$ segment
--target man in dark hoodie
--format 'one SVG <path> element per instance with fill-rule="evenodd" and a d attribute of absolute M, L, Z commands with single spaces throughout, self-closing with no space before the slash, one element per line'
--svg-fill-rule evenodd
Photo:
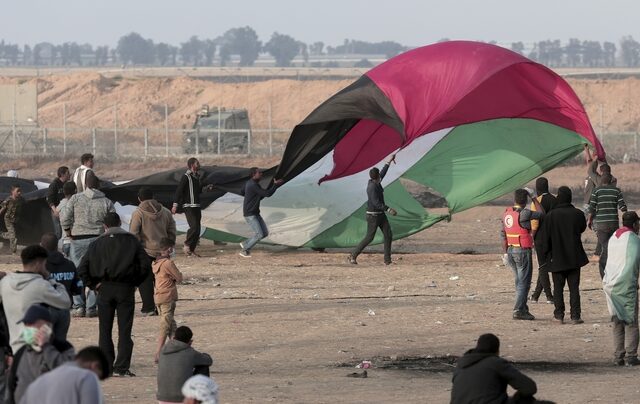
<path fill-rule="evenodd" d="M 176 224 L 171 212 L 157 201 L 153 198 L 153 194 L 150 188 L 143 187 L 138 191 L 139 207 L 131 214 L 130 228 L 130 232 L 137 237 L 140 241 L 151 261 L 155 261 L 156 257 L 161 251 L 160 242 L 165 238 L 170 240 L 175 243 L 176 237 Z M 149 276 L 140 286 L 139 289 L 142 301 L 142 311 L 143 315 L 157 315 L 157 312 L 154 301 L 154 278 L 151 272 Z"/>
<path fill-rule="evenodd" d="M 517 369 L 510 363 L 499 356 L 500 341 L 494 334 L 483 334 L 478 339 L 476 348 L 468 351 L 458 360 L 453 376 L 453 385 L 451 395 L 451 404 L 470 404 L 474 403 L 497 404 L 533 402 L 533 396 L 537 391 L 536 383 Z M 507 394 L 508 385 L 516 390 L 516 395 L 510 400 Z"/>
<path fill-rule="evenodd" d="M 122 229 L 119 214 L 110 211 L 104 218 L 105 233 L 92 242 L 78 269 L 78 273 L 85 286 L 98 292 L 99 346 L 106 354 L 113 366 L 113 376 L 130 377 L 135 375 L 129 370 L 133 348 L 133 341 L 131 337 L 135 307 L 135 288 L 140 285 L 149 274 L 151 268 L 149 259 L 141 244 L 134 235 Z M 113 324 L 117 312 L 118 324 L 118 355 L 116 359 L 112 335 Z"/>
<path fill-rule="evenodd" d="M 46 249 L 48 253 L 46 268 L 50 275 L 50 279 L 54 279 L 65 287 L 70 297 L 78 295 L 82 292 L 83 286 L 77 274 L 76 266 L 69 260 L 64 257 L 62 253 L 57 250 L 58 239 L 54 233 L 45 233 L 41 238 L 40 245 Z M 55 338 L 60 341 L 66 340 L 67 334 L 70 324 L 70 313 L 68 309 L 64 311 L 52 311 L 52 316 L 54 314 L 56 326 L 53 331 Z"/>
<path fill-rule="evenodd" d="M 181 326 L 176 329 L 173 339 L 166 343 L 162 349 L 158 362 L 157 385 L 158 387 L 157 398 L 161 402 L 182 403 L 184 398 L 181 391 L 185 381 L 195 374 L 201 374 L 205 376 L 209 376 L 209 368 L 213 362 L 211 356 L 205 353 L 200 353 L 191 347 L 193 334 L 190 328 L 185 326 Z"/>
<path fill-rule="evenodd" d="M 554 287 L 553 292 L 555 310 L 554 311 L 554 319 L 560 323 L 564 323 L 565 308 L 563 291 L 566 282 L 568 284 L 570 295 L 570 311 L 572 324 L 580 324 L 584 322 L 581 318 L 581 310 L 579 290 L 580 278 L 580 268 L 587 264 L 588 260 L 581 241 L 581 235 L 587 228 L 586 220 L 583 212 L 572 205 L 572 189 L 562 185 L 558 190 L 556 207 L 544 217 L 541 252 L 547 264 L 547 269 L 552 275 Z"/>

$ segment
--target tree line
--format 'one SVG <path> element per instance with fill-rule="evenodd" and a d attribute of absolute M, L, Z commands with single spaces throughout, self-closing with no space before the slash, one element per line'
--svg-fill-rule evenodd
<path fill-rule="evenodd" d="M 227 66 L 231 64 L 242 66 L 253 66 L 261 54 L 270 54 L 277 66 L 290 66 L 295 57 L 300 57 L 303 65 L 315 67 L 335 67 L 338 63 L 329 56 L 352 55 L 383 55 L 387 59 L 411 48 L 393 41 L 373 42 L 345 39 L 343 44 L 338 46 L 327 46 L 322 42 L 307 44 L 288 35 L 274 32 L 268 42 L 262 43 L 253 29 L 247 26 L 230 29 L 220 36 L 212 39 L 203 39 L 193 36 L 178 46 L 162 42 L 157 43 L 134 32 L 120 37 L 116 47 L 98 46 L 68 42 L 58 45 L 47 42 L 21 46 L 0 41 L 0 65 L 9 66 L 91 66 L 124 65 L 165 66 Z M 527 46 L 522 42 L 511 43 L 512 50 L 550 67 L 636 67 L 640 65 L 640 44 L 629 35 L 620 39 L 619 48 L 615 43 L 573 39 L 564 44 L 559 40 L 543 40 Z M 373 66 L 367 59 L 362 59 L 352 64 L 357 67 Z M 328 55 L 325 62 L 315 56 Z"/>

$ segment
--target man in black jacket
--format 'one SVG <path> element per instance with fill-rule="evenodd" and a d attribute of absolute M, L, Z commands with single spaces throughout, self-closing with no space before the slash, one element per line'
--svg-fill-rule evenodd
<path fill-rule="evenodd" d="M 92 242 L 78 269 L 79 275 L 85 286 L 96 291 L 98 295 L 97 301 L 99 324 L 99 346 L 106 354 L 113 366 L 113 376 L 136 376 L 129 370 L 133 346 L 131 336 L 135 307 L 134 289 L 141 284 L 148 275 L 150 270 L 150 260 L 141 244 L 134 235 L 120 228 L 121 222 L 119 215 L 114 212 L 109 212 L 104 219 L 105 233 Z M 114 317 L 117 312 L 118 320 L 118 355 L 115 359 L 114 347 L 112 336 Z"/>
<path fill-rule="evenodd" d="M 201 229 L 201 218 L 202 216 L 200 202 L 200 195 L 205 187 L 201 184 L 199 175 L 200 165 L 199 160 L 193 157 L 188 159 L 187 163 L 188 169 L 182 177 L 177 188 L 173 205 L 171 210 L 172 214 L 176 214 L 181 210 L 184 212 L 189 228 L 187 232 L 183 248 L 184 253 L 188 256 L 200 257 L 195 251 L 199 241 Z M 211 185 L 206 189 L 212 189 Z"/>
<path fill-rule="evenodd" d="M 381 171 L 376 166 L 369 171 L 370 179 L 367 186 L 367 196 L 368 198 L 366 216 L 367 226 L 367 232 L 364 238 L 349 256 L 349 262 L 354 265 L 357 264 L 357 257 L 367 245 L 373 241 L 378 228 L 382 229 L 384 240 L 384 261 L 385 265 L 391 265 L 391 252 L 392 234 L 391 227 L 386 216 L 385 211 L 395 217 L 397 212 L 385 204 L 384 197 L 384 190 L 381 184 L 382 180 L 385 176 L 391 163 L 395 161 L 395 154 L 393 154 L 385 164 Z"/>
<path fill-rule="evenodd" d="M 64 184 L 70 180 L 71 175 L 68 167 L 62 166 L 57 169 L 57 177 L 53 180 L 49 186 L 46 198 L 47 203 L 51 209 L 51 213 L 54 226 L 54 231 L 59 240 L 62 236 L 62 230 L 60 222 L 59 214 L 57 207 L 62 199 L 64 198 L 63 188 Z"/>
<path fill-rule="evenodd" d="M 553 292 L 555 310 L 554 311 L 554 319 L 560 323 L 564 323 L 565 308 L 563 292 L 565 283 L 568 283 L 570 298 L 570 312 L 572 324 L 582 324 L 579 289 L 580 277 L 580 268 L 587 264 L 588 260 L 581 241 L 581 235 L 587 228 L 586 220 L 583 212 L 572 205 L 572 193 L 570 188 L 563 186 L 558 189 L 557 204 L 551 212 L 545 216 L 543 224 L 543 234 L 541 250 L 547 264 L 547 269 L 552 275 L 554 285 Z"/>
<path fill-rule="evenodd" d="M 246 258 L 251 256 L 250 253 L 251 248 L 261 240 L 268 236 L 268 229 L 260 213 L 260 203 L 263 198 L 272 196 L 276 191 L 278 186 L 282 184 L 284 180 L 277 180 L 271 183 L 266 189 L 262 188 L 260 184 L 263 174 L 261 170 L 255 166 L 250 169 L 250 178 L 246 183 L 240 194 L 244 195 L 243 206 L 243 215 L 246 221 L 255 233 L 253 237 L 240 243 L 241 251 L 239 255 Z"/>
<path fill-rule="evenodd" d="M 522 402 L 533 402 L 533 396 L 537 391 L 536 383 L 517 369 L 510 363 L 499 356 L 500 341 L 494 334 L 483 334 L 478 339 L 476 348 L 468 351 L 458 360 L 453 376 L 453 384 L 451 392 L 451 404 L 490 403 L 502 404 Z M 510 402 L 507 393 L 507 384 L 516 389 L 516 394 Z"/>

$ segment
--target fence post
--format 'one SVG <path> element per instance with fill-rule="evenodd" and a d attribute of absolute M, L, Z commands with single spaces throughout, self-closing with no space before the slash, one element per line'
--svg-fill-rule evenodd
<path fill-rule="evenodd" d="M 251 137 L 252 131 L 249 129 L 247 132 L 248 142 L 247 146 L 248 146 L 247 150 L 247 154 L 251 154 Z"/>
<path fill-rule="evenodd" d="M 16 109 L 15 100 L 13 106 L 12 127 L 12 141 L 13 153 L 15 156 L 16 152 L 17 141 L 16 136 Z"/>
<path fill-rule="evenodd" d="M 165 106 L 165 153 L 167 158 L 169 155 L 169 137 L 168 118 L 168 106 L 166 103 Z"/>
<path fill-rule="evenodd" d="M 200 131 L 200 127 L 196 128 L 195 137 L 195 154 L 198 155 L 199 155 L 199 145 Z"/>
<path fill-rule="evenodd" d="M 148 128 L 145 128 L 144 131 L 144 154 L 146 158 L 148 155 Z"/>
<path fill-rule="evenodd" d="M 272 156 L 273 152 L 272 143 L 272 109 L 271 102 L 269 102 L 268 105 L 268 119 L 269 139 L 269 156 Z"/>
<path fill-rule="evenodd" d="M 118 103 L 114 104 L 114 157 L 118 157 Z"/>
<path fill-rule="evenodd" d="M 47 152 L 47 141 L 48 135 L 47 131 L 48 131 L 46 127 L 44 128 L 43 129 L 43 152 L 46 156 Z"/>
<path fill-rule="evenodd" d="M 66 117 L 66 103 L 63 103 L 63 155 L 66 156 L 67 152 L 67 136 Z"/>
<path fill-rule="evenodd" d="M 96 128 L 92 128 L 92 153 L 95 157 L 96 151 Z"/>
<path fill-rule="evenodd" d="M 218 139 L 217 150 L 218 155 L 220 155 L 221 149 L 221 144 L 220 146 L 221 140 L 221 107 L 219 106 L 217 107 L 218 117 L 218 126 L 217 124 L 218 129 L 218 133 L 217 135 Z"/>

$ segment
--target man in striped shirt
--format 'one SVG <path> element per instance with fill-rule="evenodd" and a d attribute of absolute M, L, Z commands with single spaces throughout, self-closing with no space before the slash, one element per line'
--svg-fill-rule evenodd
<path fill-rule="evenodd" d="M 595 221 L 597 238 L 602 247 L 602 251 L 599 262 L 599 270 L 601 278 L 604 276 L 604 271 L 607 260 L 607 245 L 610 237 L 619 227 L 619 223 L 618 210 L 626 213 L 627 209 L 621 190 L 612 184 L 612 177 L 610 173 L 603 173 L 600 186 L 596 187 L 592 193 L 589 204 L 589 209 L 588 226 L 592 228 Z"/>

